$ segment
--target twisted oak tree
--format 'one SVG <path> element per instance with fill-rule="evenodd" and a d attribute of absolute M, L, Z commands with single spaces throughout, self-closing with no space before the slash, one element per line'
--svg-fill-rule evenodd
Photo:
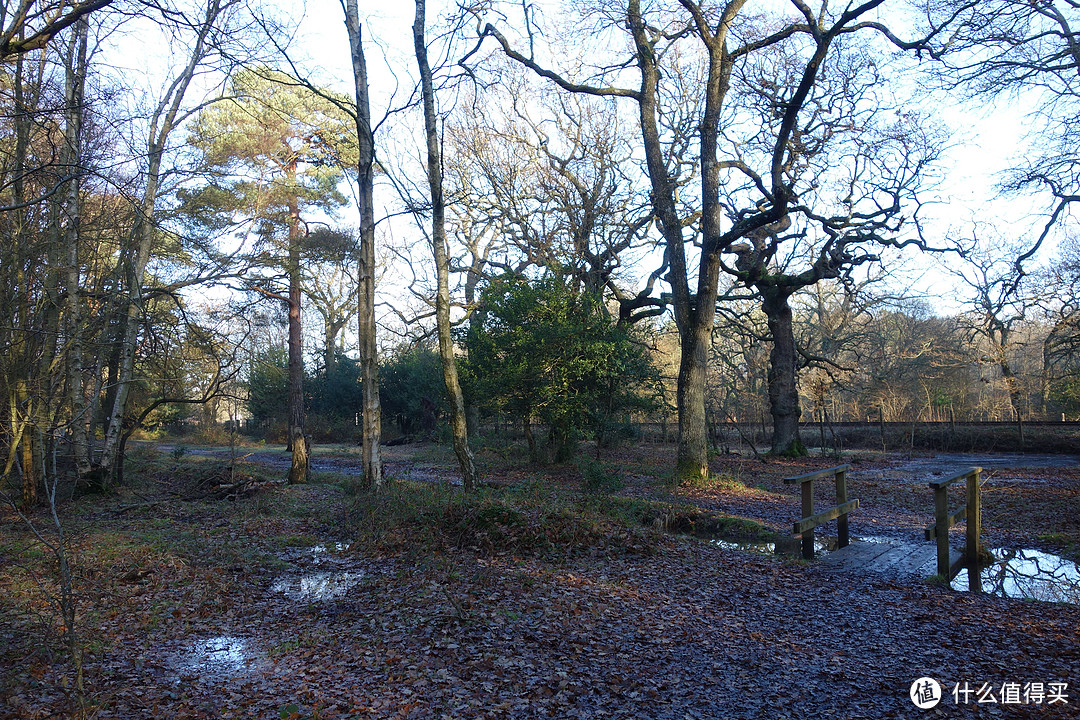
<path fill-rule="evenodd" d="M 744 239 L 751 242 L 730 271 L 743 282 L 762 291 L 765 308 L 773 310 L 777 366 L 769 373 L 775 430 L 774 453 L 799 452 L 797 392 L 793 372 L 781 359 L 794 354 L 789 344 L 790 310 L 784 311 L 792 282 L 803 286 L 826 277 L 838 277 L 845 266 L 873 260 L 873 252 L 851 253 L 854 241 L 878 240 L 894 244 L 904 191 L 889 187 L 889 176 L 877 184 L 889 199 L 883 204 L 876 188 L 866 193 L 867 209 L 850 203 L 813 210 L 807 203 L 815 187 L 799 185 L 805 127 L 813 124 L 816 109 L 811 103 L 824 65 L 841 37 L 862 33 L 883 36 L 903 46 L 884 25 L 863 19 L 883 3 L 875 0 L 834 12 L 824 3 L 816 11 L 801 0 L 793 0 L 791 17 L 753 16 L 744 0 L 712 6 L 687 0 L 643 7 L 640 0 L 628 0 L 621 12 L 599 13 L 610 23 L 589 31 L 611 40 L 609 33 L 626 32 L 631 55 L 592 62 L 592 69 L 558 72 L 537 61 L 533 46 L 523 53 L 501 30 L 488 22 L 480 30 L 481 39 L 492 37 L 507 56 L 568 92 L 627 99 L 635 104 L 655 223 L 664 249 L 662 274 L 670 288 L 670 307 L 679 330 L 681 350 L 676 403 L 679 420 L 677 479 L 705 478 L 708 474 L 705 404 L 706 370 L 724 253 Z M 747 94 L 731 91 L 743 79 L 736 71 L 774 53 L 783 52 L 786 74 L 773 102 L 769 136 L 759 136 L 755 170 L 743 153 L 746 131 Z M 666 119 L 674 103 L 684 101 L 689 93 L 705 98 L 696 114 L 700 188 L 695 211 L 681 211 L 678 190 L 686 159 L 678 155 L 683 147 L 671 143 Z M 819 227 L 825 243 L 808 275 L 777 276 L 775 261 L 789 226 L 804 235 L 809 224 Z M 867 154 L 842 161 L 858 165 Z M 635 86 L 626 86 L 632 71 L 638 76 Z M 527 26 L 530 45 L 537 35 Z"/>

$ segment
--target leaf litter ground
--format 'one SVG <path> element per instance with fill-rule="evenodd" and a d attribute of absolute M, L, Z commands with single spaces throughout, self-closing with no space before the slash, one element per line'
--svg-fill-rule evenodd
<path fill-rule="evenodd" d="M 690 537 L 665 536 L 651 549 L 589 547 L 588 552 L 558 555 L 437 546 L 423 553 L 402 543 L 368 542 L 337 546 L 348 500 L 334 484 L 266 488 L 237 501 L 165 501 L 118 513 L 118 498 L 76 502 L 70 520 L 78 550 L 77 576 L 84 613 L 88 691 L 98 718 L 280 718 L 767 718 L 1080 717 L 1080 607 L 963 594 L 910 577 L 855 576 L 811 564 L 726 550 Z M 13 589 L 0 606 L 3 676 L 0 717 L 60 717 L 68 706 L 62 658 L 50 650 L 48 615 L 9 558 L 0 570 Z M 827 462 L 779 463 L 719 459 L 714 471 L 733 480 L 679 494 L 679 500 L 757 519 L 781 528 L 791 522 L 798 501 L 779 480 Z M 870 499 L 851 520 L 857 532 L 907 536 L 926 521 L 926 482 L 900 476 L 890 463 L 865 463 L 853 472 L 853 495 Z M 1024 521 L 1043 513 L 1043 527 L 1058 538 L 1075 532 L 1076 472 L 1025 470 L 997 475 L 1001 496 Z M 907 695 L 913 679 L 936 677 L 948 691 L 955 685 L 1069 682 L 1069 704 L 958 704 L 948 695 L 936 710 L 917 711 Z M 626 495 L 653 494 L 655 467 L 664 467 L 663 448 L 645 448 L 614 459 L 630 478 Z M 1029 539 L 1046 534 L 994 509 L 988 498 L 988 532 L 998 539 Z M 347 576 L 345 592 L 304 595 L 303 578 Z M 509 480 L 537 472 L 489 458 L 487 472 Z M 402 455 L 391 462 L 420 464 L 435 475 L 450 466 L 433 456 Z M 575 482 L 573 469 L 555 468 L 544 480 L 555 485 Z M 1061 503 L 1074 503 L 1071 519 L 1047 512 Z M 15 518 L 4 516 L 4 538 L 20 534 Z"/>

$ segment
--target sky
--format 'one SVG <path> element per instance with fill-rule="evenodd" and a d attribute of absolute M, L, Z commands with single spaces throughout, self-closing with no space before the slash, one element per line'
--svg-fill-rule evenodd
<path fill-rule="evenodd" d="M 968 235 L 973 222 L 985 223 L 1006 238 L 1022 239 L 1040 231 L 1045 217 L 1045 199 L 1028 196 L 1000 197 L 996 187 L 1003 173 L 1023 160 L 1025 144 L 1024 132 L 1028 107 L 1015 97 L 1002 98 L 990 105 L 981 106 L 941 92 L 923 101 L 923 106 L 937 112 L 951 133 L 951 147 L 939 163 L 941 186 L 926 194 L 933 201 L 922 212 L 929 219 L 932 239 L 954 234 Z M 326 0 L 308 2 L 295 44 L 300 53 L 310 53 L 309 60 L 329 77 L 348 78 L 351 70 L 340 4 Z M 383 4 L 366 19 L 370 37 L 377 36 L 387 52 L 399 65 L 411 63 L 411 28 L 413 9 L 412 3 Z M 952 256 L 912 262 L 916 269 L 915 293 L 942 295 L 941 312 L 955 312 L 961 307 L 952 288 L 955 282 L 941 267 L 957 267 L 960 258 Z M 393 78 L 374 52 L 369 58 L 373 94 L 385 96 L 386 88 L 402 88 L 409 80 Z M 894 3 L 886 3 L 878 12 L 878 19 L 887 19 Z M 784 0 L 763 0 L 757 4 L 791 6 Z M 1045 262 L 1053 252 L 1053 242 L 1038 258 Z M 435 9 L 429 8 L 429 24 L 435 20 Z M 991 232 L 985 227 L 979 232 L 985 235 Z"/>
<path fill-rule="evenodd" d="M 985 222 L 1006 237 L 1024 238 L 1041 226 L 1042 210 L 1037 198 L 1024 197 L 1000 199 L 994 187 L 1001 173 L 1023 157 L 1024 108 L 1017 100 L 1003 101 L 993 108 L 977 107 L 942 94 L 923 101 L 939 113 L 952 133 L 952 146 L 940 163 L 941 185 L 927 196 L 935 200 L 923 210 L 932 238 L 965 231 L 976 221 Z M 362 3 L 375 116 L 411 90 L 413 4 L 404 2 L 393 4 Z M 351 64 L 341 4 L 332 0 L 312 0 L 305 5 L 285 4 L 285 8 L 301 20 L 290 43 L 290 53 L 298 67 L 311 69 L 311 80 L 352 95 Z M 951 313 L 961 309 L 954 279 L 945 270 L 960 261 L 955 255 L 938 260 L 917 257 L 909 259 L 911 291 L 938 297 L 934 305 L 936 312 Z M 131 75 L 153 87 L 155 63 L 161 63 L 160 44 L 151 30 L 137 26 L 125 28 L 116 43 L 124 49 L 121 62 L 133 71 Z M 391 234 L 400 241 L 416 235 L 410 220 L 394 220 Z M 345 212 L 338 222 L 347 225 L 359 224 L 354 210 Z M 435 23 L 438 4 L 429 9 L 429 23 Z M 402 291 L 388 278 L 391 295 Z M 761 5 L 774 4 L 780 0 L 765 0 Z"/>

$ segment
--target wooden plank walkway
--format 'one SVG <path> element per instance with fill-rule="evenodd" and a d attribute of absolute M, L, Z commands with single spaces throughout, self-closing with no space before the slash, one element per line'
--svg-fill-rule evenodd
<path fill-rule="evenodd" d="M 932 543 L 913 544 L 854 541 L 848 546 L 826 554 L 820 561 L 820 565 L 844 571 L 859 572 L 871 572 L 880 574 L 911 575 L 926 577 L 936 574 L 936 546 Z M 957 549 L 951 548 L 951 559 L 955 560 L 961 554 Z"/>

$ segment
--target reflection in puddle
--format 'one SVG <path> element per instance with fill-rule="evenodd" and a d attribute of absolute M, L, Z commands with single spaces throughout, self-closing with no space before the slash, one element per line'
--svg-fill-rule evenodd
<path fill-rule="evenodd" d="M 344 596 L 352 588 L 361 582 L 364 577 L 364 572 L 321 572 L 289 577 L 283 577 L 276 580 L 271 586 L 270 591 L 287 595 L 297 600 L 309 602 L 316 601 L 333 600 Z"/>
<path fill-rule="evenodd" d="M 351 546 L 349 543 L 337 542 L 330 544 L 318 544 L 308 549 L 313 556 L 314 563 L 320 562 L 322 555 L 329 554 L 338 554 L 343 553 L 349 550 Z"/>
<path fill-rule="evenodd" d="M 782 537 L 776 542 L 711 540 L 710 543 L 723 549 L 772 555 L 789 555 L 796 556 L 801 554 L 801 540 L 793 538 Z M 837 538 L 825 536 L 815 536 L 815 555 L 821 555 L 837 549 Z"/>
<path fill-rule="evenodd" d="M 195 642 L 188 651 L 180 654 L 176 661 L 177 668 L 181 673 L 201 676 L 210 675 L 236 675 L 245 673 L 258 656 L 245 638 L 226 636 L 219 636 Z"/>
<path fill-rule="evenodd" d="M 1080 604 L 1080 568 L 1073 562 L 1056 555 L 1030 549 L 994 549 L 993 553 L 996 559 L 994 563 L 982 569 L 981 577 L 983 592 L 1002 597 Z M 968 572 L 962 570 L 952 582 L 952 587 L 957 590 L 969 590 Z"/>
<path fill-rule="evenodd" d="M 296 563 L 318 565 L 325 563 L 330 564 L 350 550 L 352 544 L 345 542 L 328 542 L 306 547 L 290 547 L 283 550 L 280 556 L 289 562 Z"/>

